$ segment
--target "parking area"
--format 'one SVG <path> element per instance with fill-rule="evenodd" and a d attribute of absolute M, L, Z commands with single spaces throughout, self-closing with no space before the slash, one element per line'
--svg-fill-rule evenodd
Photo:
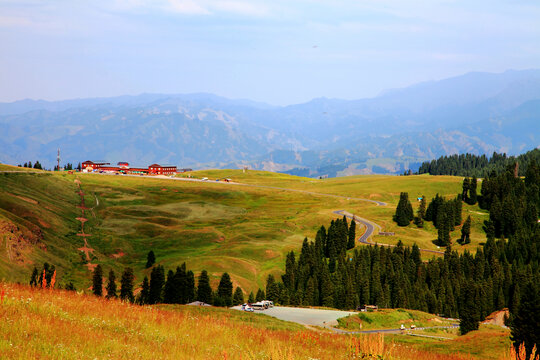
<path fill-rule="evenodd" d="M 337 319 L 343 317 L 353 314 L 355 314 L 355 312 L 342 311 L 336 310 L 312 309 L 308 308 L 282 307 L 277 306 L 264 310 L 256 310 L 255 313 L 262 313 L 282 320 L 294 322 L 304 325 L 322 326 L 335 324 Z M 241 306 L 237 306 L 232 308 L 241 311 Z"/>

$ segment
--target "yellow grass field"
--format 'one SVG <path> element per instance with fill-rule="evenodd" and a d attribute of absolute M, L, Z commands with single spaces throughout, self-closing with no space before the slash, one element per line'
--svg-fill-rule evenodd
<path fill-rule="evenodd" d="M 181 306 L 168 306 L 154 307 L 133 305 L 116 300 L 108 300 L 66 291 L 34 288 L 0 282 L 0 353 L 2 359 L 203 359 L 381 359 L 455 360 L 484 358 L 470 356 L 457 350 L 452 354 L 443 354 L 419 347 L 415 344 L 401 344 L 379 334 L 352 336 L 310 330 L 260 314 L 243 313 L 235 310 Z M 484 339 L 472 336 L 466 340 L 470 346 L 480 347 Z M 498 359 L 509 359 L 503 350 Z"/>

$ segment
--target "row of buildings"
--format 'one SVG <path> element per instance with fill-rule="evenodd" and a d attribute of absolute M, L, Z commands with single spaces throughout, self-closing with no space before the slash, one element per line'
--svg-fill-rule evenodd
<path fill-rule="evenodd" d="M 116 166 L 104 161 L 93 161 L 87 160 L 81 164 L 83 172 L 108 172 L 130 174 L 166 175 L 172 175 L 180 172 L 191 171 L 191 169 L 181 169 L 178 171 L 177 167 L 173 165 L 168 165 L 152 164 L 146 168 L 140 167 L 132 167 L 126 162 L 118 162 Z"/>

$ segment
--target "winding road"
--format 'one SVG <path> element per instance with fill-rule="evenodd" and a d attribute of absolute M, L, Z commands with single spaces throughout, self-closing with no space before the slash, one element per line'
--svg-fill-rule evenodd
<path fill-rule="evenodd" d="M 359 217 L 344 210 L 337 210 L 339 211 L 334 211 L 334 213 L 348 218 L 355 221 L 355 222 L 360 223 L 366 226 L 366 231 L 358 239 L 359 242 L 368 245 L 375 245 L 391 247 L 395 247 L 397 245 L 380 243 L 375 243 L 368 240 L 373 234 L 376 226 L 381 231 L 381 227 L 377 224 L 370 221 L 366 219 Z M 436 250 L 426 249 L 418 249 L 422 252 L 424 252 L 444 255 L 444 252 Z"/>

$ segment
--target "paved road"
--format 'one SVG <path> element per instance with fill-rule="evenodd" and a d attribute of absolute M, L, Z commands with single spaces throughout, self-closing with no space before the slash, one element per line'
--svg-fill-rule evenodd
<path fill-rule="evenodd" d="M 271 316 L 282 320 L 289 321 L 304 325 L 313 326 L 325 326 L 328 324 L 335 324 L 338 318 L 340 318 L 355 314 L 357 313 L 353 312 L 336 310 L 316 309 L 306 308 L 284 307 L 277 306 L 264 310 L 256 310 L 255 312 Z M 232 308 L 241 311 L 240 305 Z"/>
<path fill-rule="evenodd" d="M 255 313 L 260 313 L 277 318 L 281 320 L 293 322 L 307 326 L 320 326 L 337 333 L 346 334 L 360 334 L 383 333 L 401 333 L 405 330 L 397 329 L 363 330 L 353 331 L 332 327 L 337 324 L 337 319 L 348 316 L 357 314 L 357 312 L 336 310 L 316 309 L 307 308 L 285 307 L 276 306 L 265 310 L 256 310 Z M 417 330 L 452 328 L 460 327 L 457 323 L 450 326 L 421 327 L 415 329 Z M 231 309 L 242 311 L 240 306 L 236 306 Z"/>
<path fill-rule="evenodd" d="M 367 245 L 375 245 L 391 247 L 395 247 L 396 245 L 391 244 L 377 243 L 369 241 L 369 239 L 373 234 L 376 226 L 379 230 L 381 230 L 380 226 L 366 219 L 357 216 L 343 210 L 338 210 L 333 213 L 343 216 L 343 215 L 352 220 L 353 218 L 358 223 L 360 223 L 366 226 L 366 230 L 362 236 L 357 240 L 360 242 Z M 440 254 L 444 254 L 444 252 L 442 251 L 427 249 L 420 249 L 420 251 L 429 253 Z"/>

